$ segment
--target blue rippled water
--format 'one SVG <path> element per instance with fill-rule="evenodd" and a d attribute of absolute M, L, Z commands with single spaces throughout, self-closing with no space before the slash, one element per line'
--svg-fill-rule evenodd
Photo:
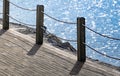
<path fill-rule="evenodd" d="M 25 8 L 36 9 L 36 5 L 38 4 L 46 6 L 45 7 L 45 13 L 46 13 L 53 17 L 64 21 L 75 22 L 77 17 L 85 17 L 86 19 L 86 26 L 87 26 L 94 30 L 98 32 L 112 37 L 119 38 L 120 38 L 120 0 L 9 0 L 12 2 L 16 4 Z M 107 38 L 102 37 L 88 30 L 86 30 L 86 42 L 87 44 L 103 53 L 114 57 L 120 58 L 120 41 L 116 40 L 112 40 Z M 58 22 L 55 21 L 45 16 L 45 24 L 50 32 L 55 34 L 60 37 L 64 37 L 63 38 L 76 40 L 76 25 L 71 25 Z M 22 10 L 18 8 L 17 8 L 11 4 L 10 7 L 10 15 L 15 18 L 22 22 L 31 24 L 35 25 L 36 21 L 36 12 L 33 11 L 33 12 Z M 87 49 L 87 56 L 94 59 L 98 59 L 99 60 L 116 66 L 120 66 L 120 61 L 108 58 L 98 54 L 90 49 L 88 47 Z M 0 2 L 0 13 L 2 13 L 2 0 Z M 70 43 L 75 47 L 76 47 L 76 44 L 74 43 Z M 15 21 L 11 19 L 10 21 L 12 22 L 16 22 Z M 34 28 L 36 27 L 34 26 L 29 26 Z M 0 18 L 2 18 L 2 15 L 0 15 Z"/>

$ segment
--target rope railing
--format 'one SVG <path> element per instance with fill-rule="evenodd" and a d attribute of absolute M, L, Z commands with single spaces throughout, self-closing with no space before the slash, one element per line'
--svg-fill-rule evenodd
<path fill-rule="evenodd" d="M 49 15 L 42 11 L 40 11 L 50 18 L 56 21 L 68 24 L 77 24 L 73 22 L 70 22 L 59 20 Z M 36 11 L 36 9 L 30 9 L 19 6 L 13 3 L 8 0 L 9 2 L 10 3 L 15 6 L 21 9 L 31 11 Z"/>
<path fill-rule="evenodd" d="M 48 17 L 56 21 L 68 24 L 77 24 L 77 23 L 64 21 L 57 19 L 49 15 L 42 11 L 40 11 Z"/>
<path fill-rule="evenodd" d="M 98 53 L 106 57 L 116 60 L 120 60 L 120 58 L 113 57 L 100 52 L 93 48 L 88 45 L 89 44 L 83 43 L 84 44 L 89 48 Z M 77 42 L 77 40 L 70 40 L 66 39 L 56 36 L 58 39 L 68 41 L 73 42 Z M 50 33 L 48 30 L 47 32 L 51 34 L 53 33 Z M 53 35 L 54 35 L 55 34 L 53 34 Z"/>
<path fill-rule="evenodd" d="M 8 14 L 9 17 L 22 25 L 35 26 L 35 25 L 28 24 L 20 21 L 16 19 L 9 15 Z M 59 39 L 65 41 L 73 42 L 77 42 L 77 40 L 72 40 L 59 37 L 54 34 L 52 35 L 54 35 Z M 51 33 L 50 32 L 46 30 L 49 34 L 53 34 Z M 44 13 L 45 15 L 49 16 L 48 14 Z M 1 14 L 2 14 L 4 13 L 0 13 Z M 42 13 L 43 13 L 43 12 L 42 11 Z M 50 16 L 50 17 L 51 17 L 52 16 Z M 75 23 L 74 22 L 74 24 L 75 24 Z M 43 28 L 43 30 L 44 30 L 44 29 Z"/>
<path fill-rule="evenodd" d="M 59 39 L 65 41 L 73 42 L 77 42 L 77 40 L 72 40 L 59 37 L 52 33 L 51 33 L 47 30 L 46 30 L 42 27 L 41 26 L 42 29 L 50 34 L 54 35 Z M 16 19 L 9 15 L 8 14 L 9 17 L 22 25 L 35 26 L 35 25 L 28 24 L 20 21 Z"/>
<path fill-rule="evenodd" d="M 82 26 L 84 26 L 89 30 L 101 36 L 111 39 L 116 40 L 120 40 L 120 38 L 116 38 L 105 35 L 102 34 L 95 31 L 84 25 Z"/>
<path fill-rule="evenodd" d="M 54 35 L 59 39 L 65 41 L 71 42 L 75 42 L 76 44 L 77 40 L 72 40 L 59 37 L 52 33 L 50 33 L 47 29 L 46 32 L 52 35 Z M 43 28 L 42 28 L 43 30 L 45 29 Z"/>
<path fill-rule="evenodd" d="M 84 44 L 89 48 L 98 53 L 106 57 L 117 60 L 120 60 L 120 58 L 113 57 L 100 52 L 88 45 L 89 44 L 83 43 Z"/>
<path fill-rule="evenodd" d="M 41 12 L 50 18 L 57 21 L 69 24 L 77 24 L 72 22 L 67 22 L 59 20 L 49 15 L 42 11 Z M 85 25 L 86 28 L 92 31 L 97 34 L 101 35 L 101 36 L 105 37 L 116 40 L 120 40 L 120 39 L 107 36 L 99 33 L 91 29 L 86 26 Z M 15 6 L 24 10 L 35 11 L 37 10 L 35 9 L 30 9 L 19 6 L 13 3 L 8 0 L 6 1 L 8 1 Z M 21 22 L 14 18 L 10 16 L 10 17 L 16 21 L 25 25 L 28 25 L 33 26 L 35 25 L 28 24 Z M 69 41 L 77 41 L 75 40 L 67 40 Z M 62 40 L 66 40 L 67 39 L 64 39 Z M 0 14 L 2 14 L 1 12 Z M 62 39 L 61 37 L 60 39 Z"/>
<path fill-rule="evenodd" d="M 120 38 L 116 38 L 105 35 L 104 35 L 93 30 L 86 26 L 85 25 L 86 28 L 95 33 L 104 37 L 115 40 L 120 40 Z M 49 15 L 42 11 L 40 11 L 50 18 L 56 21 L 69 24 L 77 24 L 73 22 L 68 22 L 60 20 L 57 19 Z M 24 10 L 35 11 L 37 10 L 35 9 L 30 9 L 19 6 L 13 3 L 8 0 L 11 4 L 15 6 Z M 19 23 L 21 23 L 25 25 L 29 25 L 31 24 L 26 24 L 19 21 Z M 11 18 L 17 21 L 18 23 L 18 20 L 17 20 L 12 17 Z M 71 41 L 76 41 L 74 40 L 70 40 Z M 1 12 L 0 14 L 2 14 Z M 32 24 L 31 26 L 33 26 Z M 61 37 L 60 39 L 62 39 Z M 84 26 L 84 25 L 83 24 L 83 26 Z M 63 40 L 64 40 L 64 39 L 63 38 Z M 68 40 L 68 41 L 69 41 L 69 40 Z"/>
<path fill-rule="evenodd" d="M 10 3 L 18 8 L 22 9 L 23 10 L 32 11 L 36 11 L 36 9 L 31 9 L 22 7 L 13 3 L 14 2 L 11 2 L 8 0 L 6 0 L 10 2 L 9 3 Z"/>
<path fill-rule="evenodd" d="M 34 25 L 25 23 L 18 20 L 9 15 L 8 14 L 9 17 L 22 25 L 34 26 L 36 25 Z"/>

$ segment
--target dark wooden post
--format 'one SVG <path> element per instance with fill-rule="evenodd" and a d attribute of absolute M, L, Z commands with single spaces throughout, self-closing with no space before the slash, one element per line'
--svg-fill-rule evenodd
<path fill-rule="evenodd" d="M 3 28 L 4 30 L 8 30 L 9 28 L 9 0 L 3 0 Z"/>
<path fill-rule="evenodd" d="M 36 44 L 41 45 L 42 45 L 43 41 L 43 31 L 42 27 L 43 29 L 44 19 L 44 13 L 43 15 L 44 10 L 44 6 L 42 5 L 37 5 L 37 13 L 36 17 L 37 15 L 36 19 L 37 17 L 36 22 Z"/>
<path fill-rule="evenodd" d="M 85 26 L 82 25 L 85 25 L 85 18 L 82 17 L 78 17 L 77 20 L 77 60 L 81 62 L 85 62 L 86 60 L 86 48 L 84 42 L 85 44 Z"/>

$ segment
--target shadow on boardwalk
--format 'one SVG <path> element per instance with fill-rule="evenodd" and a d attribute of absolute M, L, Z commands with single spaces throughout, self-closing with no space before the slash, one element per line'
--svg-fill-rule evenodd
<path fill-rule="evenodd" d="M 81 62 L 77 61 L 72 69 L 70 73 L 70 75 L 75 75 L 79 74 L 79 73 L 82 68 L 84 64 L 84 62 Z"/>
<path fill-rule="evenodd" d="M 34 47 L 33 45 L 32 49 L 26 54 L 30 56 L 35 55 L 41 46 L 41 45 L 34 44 Z"/>
<path fill-rule="evenodd" d="M 1 29 L 0 30 L 0 36 L 4 34 L 7 30 Z"/>

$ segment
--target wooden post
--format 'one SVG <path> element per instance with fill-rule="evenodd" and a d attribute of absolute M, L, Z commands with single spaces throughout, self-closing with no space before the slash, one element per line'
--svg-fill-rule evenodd
<path fill-rule="evenodd" d="M 86 48 L 84 42 L 85 44 L 85 26 L 82 25 L 85 25 L 85 18 L 82 17 L 78 17 L 77 20 L 77 60 L 81 62 L 85 62 L 86 60 Z"/>
<path fill-rule="evenodd" d="M 9 28 L 9 0 L 3 0 L 3 28 L 4 30 L 8 30 Z"/>
<path fill-rule="evenodd" d="M 41 45 L 42 45 L 43 41 L 43 31 L 42 27 L 43 29 L 44 19 L 44 13 L 43 15 L 44 10 L 44 6 L 42 5 L 37 5 L 37 13 L 36 17 L 37 15 L 36 19 L 37 17 L 36 22 L 36 44 Z"/>

